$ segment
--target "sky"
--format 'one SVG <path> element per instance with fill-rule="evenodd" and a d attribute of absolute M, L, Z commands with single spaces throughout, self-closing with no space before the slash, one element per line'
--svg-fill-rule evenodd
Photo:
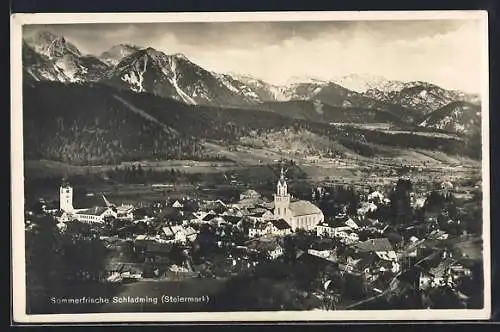
<path fill-rule="evenodd" d="M 54 25 L 30 25 L 24 27 L 24 36 L 43 30 L 61 34 L 75 45 L 84 53 L 98 55 L 112 46 L 121 43 L 133 44 L 144 47 L 152 47 L 168 54 L 183 53 L 192 61 L 206 69 L 218 72 L 248 74 L 274 84 L 284 84 L 294 77 L 311 77 L 326 80 L 350 74 L 365 74 L 384 77 L 388 79 L 407 81 L 421 80 L 436 84 L 448 89 L 455 89 L 478 94 L 481 89 L 480 81 L 483 40 L 481 20 L 442 20 L 381 21 L 250 22 L 158 23 L 127 24 L 123 23 Z"/>

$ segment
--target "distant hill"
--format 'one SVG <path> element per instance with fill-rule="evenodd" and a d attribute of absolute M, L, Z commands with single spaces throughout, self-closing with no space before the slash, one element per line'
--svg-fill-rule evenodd
<path fill-rule="evenodd" d="M 394 89 L 385 89 L 373 88 L 362 93 L 369 98 L 404 107 L 416 110 L 423 114 L 427 114 L 435 110 L 455 101 L 462 101 L 478 105 L 481 102 L 479 96 L 458 91 L 444 89 L 436 85 L 430 83 L 419 81 L 414 82 L 407 82 L 400 85 L 393 86 Z"/>
<path fill-rule="evenodd" d="M 149 94 L 117 89 L 98 83 L 84 85 L 34 81 L 24 86 L 24 138 L 25 158 L 62 161 L 73 164 L 83 164 L 116 163 L 122 161 L 153 159 L 183 159 L 212 160 L 218 156 L 207 153 L 203 142 L 210 141 L 225 146 L 241 144 L 240 137 L 270 137 L 281 132 L 308 132 L 311 138 L 306 149 L 319 153 L 331 150 L 370 155 L 377 152 L 370 147 L 374 144 L 402 148 L 417 148 L 443 151 L 447 153 L 470 155 L 478 152 L 467 149 L 468 143 L 456 139 L 406 133 L 396 134 L 347 126 L 333 126 L 302 115 L 300 106 L 292 115 L 284 114 L 289 107 L 279 110 L 275 103 L 272 110 L 235 108 L 193 105 Z M 344 110 L 323 105 L 325 114 L 330 119 L 355 121 L 358 116 L 390 121 L 393 117 L 387 113 L 353 109 L 353 115 Z M 291 140 L 298 140 L 300 135 L 291 135 Z M 264 144 L 276 144 L 270 140 Z"/>
<path fill-rule="evenodd" d="M 297 100 L 282 102 L 266 102 L 257 106 L 261 109 L 270 111 L 296 119 L 300 119 L 318 122 L 329 123 L 378 123 L 401 124 L 405 122 L 399 114 L 395 114 L 385 110 L 371 108 L 349 107 L 336 107 L 319 101 Z"/>
<path fill-rule="evenodd" d="M 481 107 L 467 102 L 459 101 L 455 101 L 444 106 L 428 114 L 418 125 L 422 127 L 435 129 L 467 135 L 473 135 L 481 132 Z"/>

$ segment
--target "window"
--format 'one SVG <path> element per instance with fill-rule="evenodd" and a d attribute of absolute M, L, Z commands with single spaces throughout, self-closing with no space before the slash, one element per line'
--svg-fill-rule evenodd
<path fill-rule="evenodd" d="M 280 208 L 278 206 L 277 210 L 279 216 L 280 213 Z"/>

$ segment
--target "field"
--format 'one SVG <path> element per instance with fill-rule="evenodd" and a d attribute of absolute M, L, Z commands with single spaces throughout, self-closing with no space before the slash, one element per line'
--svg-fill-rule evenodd
<path fill-rule="evenodd" d="M 104 193 L 119 202 L 132 202 L 143 199 L 150 201 L 171 197 L 196 195 L 201 198 L 216 198 L 215 187 L 200 189 L 197 185 L 206 186 L 211 182 L 224 190 L 224 186 L 241 188 L 275 181 L 276 174 L 270 169 L 269 165 L 276 165 L 282 159 L 293 160 L 310 183 L 334 182 L 355 185 L 384 186 L 395 183 L 400 176 L 410 176 L 415 183 L 429 184 L 433 182 L 452 181 L 463 179 L 480 178 L 480 162 L 464 157 L 448 155 L 442 152 L 417 149 L 401 149 L 385 147 L 375 147 L 381 152 L 373 157 L 364 157 L 347 153 L 342 156 L 331 158 L 307 153 L 307 140 L 319 140 L 313 134 L 305 137 L 304 145 L 290 144 L 286 137 L 274 137 L 276 146 L 258 146 L 258 138 L 245 141 L 252 144 L 225 147 L 212 142 L 205 142 L 205 146 L 215 154 L 229 159 L 229 161 L 156 160 L 144 160 L 113 165 L 98 165 L 76 166 L 54 161 L 42 160 L 26 160 L 24 170 L 26 183 L 34 182 L 46 178 L 54 179 L 78 175 L 97 177 L 87 189 L 91 193 Z M 107 171 L 140 165 L 143 170 L 164 171 L 176 170 L 184 174 L 201 174 L 203 180 L 198 183 L 175 183 L 161 182 L 145 184 L 120 184 L 108 181 Z M 38 185 L 38 193 L 30 193 L 46 197 L 52 193 L 55 200 L 57 193 L 57 186 L 49 186 Z M 226 183 L 217 183 L 210 174 L 226 175 Z"/>

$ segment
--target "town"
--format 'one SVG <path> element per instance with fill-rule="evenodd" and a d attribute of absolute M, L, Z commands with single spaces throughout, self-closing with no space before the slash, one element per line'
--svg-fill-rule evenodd
<path fill-rule="evenodd" d="M 225 288 L 214 296 L 220 300 L 207 310 L 226 310 L 240 306 L 247 309 L 300 310 L 314 309 L 333 310 L 387 308 L 473 308 L 482 306 L 481 214 L 476 211 L 481 208 L 481 195 L 466 199 L 456 198 L 453 182 L 443 182 L 433 191 L 415 192 L 410 178 L 401 178 L 389 188 L 358 190 L 341 186 L 314 186 L 307 198 L 301 199 L 290 193 L 286 169 L 282 167 L 276 177 L 273 197 L 268 197 L 251 188 L 241 191 L 236 201 L 204 200 L 185 196 L 158 200 L 150 204 L 117 204 L 100 193 L 102 205 L 81 209 L 73 199 L 73 186 L 64 179 L 59 190 L 59 206 L 42 201 L 26 209 L 25 227 L 27 242 L 43 229 L 58 233 L 66 260 L 59 278 L 65 282 L 92 282 L 102 284 L 126 285 L 154 281 L 201 282 L 206 279 L 225 280 Z M 266 291 L 265 280 L 274 285 L 282 285 L 284 295 Z M 35 254 L 36 247 L 26 255 Z M 468 209 L 473 204 L 477 210 Z"/>

